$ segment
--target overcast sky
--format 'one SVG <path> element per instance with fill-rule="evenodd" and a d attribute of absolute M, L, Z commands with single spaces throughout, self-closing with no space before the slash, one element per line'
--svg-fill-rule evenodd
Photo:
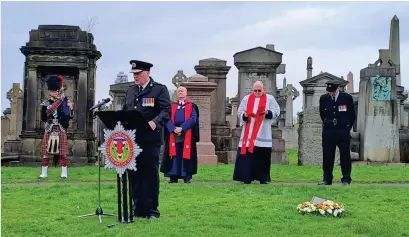
<path fill-rule="evenodd" d="M 29 39 L 29 31 L 41 25 L 81 25 L 83 21 L 92 17 L 97 18 L 97 23 L 92 30 L 97 48 L 101 51 L 102 57 L 97 63 L 96 101 L 108 97 L 109 85 L 113 84 L 119 71 L 124 71 L 132 80 L 132 75 L 128 73 L 130 68 L 129 61 L 133 59 L 148 61 L 154 64 L 151 75 L 156 80 L 172 88 L 171 78 L 176 74 L 177 70 L 183 70 L 188 77 L 195 74 L 194 67 L 199 60 L 212 57 L 226 60 L 231 69 L 227 81 L 227 96 L 231 97 L 237 95 L 237 70 L 233 64 L 233 53 L 251 48 L 268 44 L 274 44 L 276 50 L 283 53 L 283 63 L 287 64 L 286 75 L 277 75 L 277 85 L 281 89 L 283 76 L 287 78 L 287 84 L 291 83 L 302 93 L 299 81 L 306 79 L 306 63 L 308 55 L 313 58 L 313 76 L 322 71 L 346 78 L 350 70 L 354 75 L 355 91 L 359 86 L 359 71 L 370 63 L 374 63 L 378 57 L 378 49 L 387 49 L 389 45 L 390 20 L 396 14 L 400 20 L 400 38 L 402 85 L 409 89 L 409 29 L 409 3 L 402 2 L 368 3 L 278 2 L 36 2 L 1 2 L 1 17 L 2 28 L 1 35 L 2 64 L 1 105 L 2 111 L 10 105 L 5 95 L 14 82 L 23 82 L 24 57 L 19 50 Z M 295 100 L 294 113 L 302 108 L 301 96 Z"/>

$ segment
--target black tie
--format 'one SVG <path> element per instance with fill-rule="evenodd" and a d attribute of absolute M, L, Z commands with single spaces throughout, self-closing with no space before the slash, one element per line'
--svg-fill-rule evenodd
<path fill-rule="evenodd" d="M 332 97 L 332 100 L 334 104 L 335 102 L 335 97 L 336 96 Z"/>
<path fill-rule="evenodd" d="M 142 86 L 139 86 L 138 89 L 139 94 L 142 90 Z"/>

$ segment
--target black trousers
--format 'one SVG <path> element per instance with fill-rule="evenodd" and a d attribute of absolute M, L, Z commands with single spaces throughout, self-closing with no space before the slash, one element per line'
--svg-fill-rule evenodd
<path fill-rule="evenodd" d="M 335 158 L 336 148 L 338 146 L 340 153 L 340 162 L 342 174 L 341 182 L 345 182 L 350 183 L 352 179 L 351 178 L 351 172 L 352 166 L 350 152 L 350 134 L 349 130 L 345 129 L 341 130 L 331 129 L 325 129 L 324 127 L 322 134 L 323 166 L 322 164 L 323 174 L 323 180 L 332 183 L 333 177 L 333 170 Z"/>
<path fill-rule="evenodd" d="M 141 149 L 143 150 L 136 159 L 136 163 L 137 171 L 130 171 L 130 180 L 132 187 L 132 192 L 134 204 L 134 217 L 145 217 L 152 216 L 159 217 L 160 213 L 158 209 L 159 203 L 158 199 L 159 197 L 159 162 L 160 146 L 140 145 Z"/>

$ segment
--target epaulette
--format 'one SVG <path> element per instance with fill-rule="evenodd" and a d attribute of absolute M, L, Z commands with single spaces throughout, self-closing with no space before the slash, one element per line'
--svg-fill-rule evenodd
<path fill-rule="evenodd" d="M 150 84 L 162 86 L 164 85 L 160 83 L 155 81 L 152 83 Z"/>

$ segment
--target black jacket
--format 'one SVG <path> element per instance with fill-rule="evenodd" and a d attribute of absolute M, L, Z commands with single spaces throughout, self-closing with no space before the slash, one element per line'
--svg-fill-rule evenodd
<path fill-rule="evenodd" d="M 332 98 L 329 94 L 325 94 L 320 97 L 319 106 L 320 116 L 324 126 L 324 129 L 332 129 L 341 130 L 346 129 L 349 131 L 352 127 L 354 123 L 356 115 L 355 112 L 353 100 L 352 96 L 350 94 L 343 92 L 339 92 L 338 99 L 333 103 Z M 334 118 L 336 121 L 336 125 L 334 125 Z"/>
<path fill-rule="evenodd" d="M 156 128 L 153 132 L 151 129 L 141 129 L 136 136 L 136 143 L 159 146 L 163 143 L 162 130 L 170 118 L 169 118 L 171 102 L 167 87 L 160 83 L 156 82 L 150 77 L 150 82 L 143 91 L 139 93 L 136 85 L 131 86 L 127 91 L 124 99 L 123 110 L 136 110 L 140 111 L 147 122 L 152 121 L 156 124 Z M 149 103 L 153 103 L 152 107 Z"/>

